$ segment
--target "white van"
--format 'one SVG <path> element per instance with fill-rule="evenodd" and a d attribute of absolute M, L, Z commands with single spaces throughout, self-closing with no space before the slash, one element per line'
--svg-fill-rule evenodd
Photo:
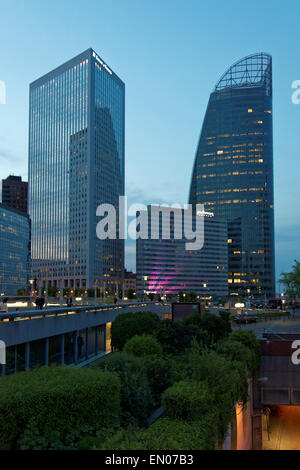
<path fill-rule="evenodd" d="M 3 302 L 0 298 L 0 313 L 7 313 L 8 311 L 8 306 L 6 302 Z"/>

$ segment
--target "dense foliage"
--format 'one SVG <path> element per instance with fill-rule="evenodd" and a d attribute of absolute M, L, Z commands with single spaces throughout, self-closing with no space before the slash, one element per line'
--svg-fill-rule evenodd
<path fill-rule="evenodd" d="M 66 367 L 45 367 L 37 370 L 19 373 L 0 379 L 0 449 L 33 448 L 52 448 L 55 441 L 57 447 L 61 448 L 70 443 L 71 437 L 77 439 L 75 435 L 85 431 L 95 432 L 120 426 L 120 380 L 116 375 L 98 370 L 89 370 Z"/>
<path fill-rule="evenodd" d="M 186 302 L 197 302 L 197 293 L 196 293 L 192 291 L 180 291 L 178 297 L 179 302 L 183 303 Z"/>
<path fill-rule="evenodd" d="M 113 343 L 117 351 L 90 365 L 90 369 L 80 369 L 73 367 L 53 367 L 17 374 L 0 379 L 0 449 L 48 449 L 181 450 L 214 449 L 218 438 L 222 443 L 232 418 L 234 407 L 237 402 L 246 404 L 248 399 L 248 378 L 258 373 L 260 364 L 260 348 L 255 336 L 251 331 L 242 330 L 231 332 L 229 313 L 224 311 L 218 317 L 207 313 L 201 318 L 199 313 L 179 322 L 163 320 L 149 312 L 122 314 L 112 324 Z M 150 417 L 162 404 L 164 415 L 149 427 Z"/>
<path fill-rule="evenodd" d="M 175 419 L 185 419 L 189 421 L 201 417 L 201 415 L 207 412 L 213 404 L 213 399 L 210 393 L 208 386 L 205 382 L 187 381 L 181 381 L 176 383 L 165 391 L 162 396 L 162 402 L 164 406 L 165 415 Z"/>
<path fill-rule="evenodd" d="M 215 438 L 217 430 L 214 413 L 207 413 L 196 420 L 192 421 L 173 419 L 166 417 L 158 420 L 146 430 L 128 429 L 122 429 L 112 436 L 103 442 L 98 439 L 94 439 L 90 447 L 91 449 L 114 450 L 188 450 L 213 450 L 215 447 Z"/>
<path fill-rule="evenodd" d="M 157 339 L 150 335 L 142 334 L 144 335 L 136 335 L 129 339 L 126 343 L 124 347 L 124 352 L 132 355 L 137 357 L 152 356 L 162 356 L 163 352 L 162 346 L 157 340 Z"/>
<path fill-rule="evenodd" d="M 137 424 L 141 426 L 145 424 L 147 419 L 154 409 L 154 405 L 151 388 L 149 384 L 146 370 L 142 366 L 142 361 L 126 353 L 116 352 L 93 365 L 92 368 L 100 368 L 107 371 L 114 372 L 120 377 L 121 383 L 120 400 L 121 398 L 121 421 L 122 425 Z"/>
<path fill-rule="evenodd" d="M 111 343 L 113 348 L 121 351 L 124 347 L 125 343 L 131 338 L 136 335 L 148 334 L 152 334 L 156 328 L 160 321 L 158 316 L 150 312 L 138 312 L 134 313 L 130 312 L 125 314 L 119 315 L 112 324 L 111 331 Z"/>

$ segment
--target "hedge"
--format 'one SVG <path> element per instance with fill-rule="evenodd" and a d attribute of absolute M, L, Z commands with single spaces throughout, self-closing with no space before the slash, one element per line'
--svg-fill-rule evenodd
<path fill-rule="evenodd" d="M 7 376 L 0 379 L 0 449 L 18 449 L 18 441 L 28 429 L 34 429 L 46 435 L 55 435 L 63 441 L 67 434 L 73 430 L 88 426 L 89 429 L 99 430 L 107 428 L 115 428 L 119 426 L 120 414 L 120 379 L 114 374 L 97 370 L 80 369 L 72 367 L 44 367 L 39 369 Z"/>
<path fill-rule="evenodd" d="M 113 450 L 169 450 L 173 451 L 182 450 L 211 450 L 215 449 L 217 431 L 216 426 L 216 419 L 213 412 L 209 412 L 204 414 L 196 420 L 191 422 L 165 417 L 158 420 L 146 430 L 141 430 L 123 429 L 119 431 L 113 436 L 109 438 L 103 443 L 95 440 L 91 445 L 90 449 Z"/>

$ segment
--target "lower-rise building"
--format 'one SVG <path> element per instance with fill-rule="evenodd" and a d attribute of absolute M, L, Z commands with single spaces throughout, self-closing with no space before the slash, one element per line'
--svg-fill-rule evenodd
<path fill-rule="evenodd" d="M 129 290 L 137 291 L 136 290 L 136 274 L 125 269 L 124 274 L 124 289 L 125 293 Z"/>
<path fill-rule="evenodd" d="M 29 217 L 25 214 L 15 209 L 0 204 L 0 294 L 10 296 L 17 295 L 19 289 L 27 290 L 28 286 L 28 279 L 30 255 L 30 224 Z"/>
<path fill-rule="evenodd" d="M 202 217 L 201 228 L 203 239 L 203 245 L 197 249 L 190 249 L 184 230 L 181 239 L 176 234 L 175 222 L 183 229 L 184 221 L 183 211 L 179 209 L 167 209 L 167 217 L 161 215 L 157 219 L 156 235 L 151 234 L 150 222 L 154 220 L 149 213 L 155 206 L 148 206 L 148 214 L 143 218 L 148 220 L 147 237 L 141 238 L 137 238 L 136 250 L 137 284 L 137 295 L 142 298 L 150 293 L 161 294 L 170 297 L 177 295 L 180 291 L 191 292 L 196 292 L 199 298 L 207 300 L 214 298 L 224 297 L 228 296 L 228 240 L 227 223 L 209 214 L 193 217 L 193 225 L 197 217 Z M 167 235 L 169 230 L 165 230 L 169 223 L 171 236 L 163 238 L 163 232 Z M 166 209 L 156 207 L 156 211 L 162 211 Z"/>

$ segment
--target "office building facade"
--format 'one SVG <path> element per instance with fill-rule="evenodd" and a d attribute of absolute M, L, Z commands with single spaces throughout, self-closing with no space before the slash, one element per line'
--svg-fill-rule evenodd
<path fill-rule="evenodd" d="M 30 261 L 30 225 L 28 216 L 20 211 L 0 204 L 0 244 L 1 248 L 0 255 L 0 294 L 6 296 L 16 296 L 19 289 L 28 292 L 29 278 L 28 280 Z"/>
<path fill-rule="evenodd" d="M 28 187 L 28 183 L 21 180 L 23 179 L 19 176 L 10 175 L 5 179 L 2 180 L 2 202 L 5 206 L 13 208 L 18 210 L 26 214 L 27 214 Z"/>
<path fill-rule="evenodd" d="M 274 253 L 274 210 L 273 187 L 273 148 L 272 125 L 272 60 L 270 54 L 260 53 L 245 57 L 229 68 L 220 79 L 210 97 L 196 153 L 189 198 L 190 204 L 203 203 L 206 209 L 228 222 L 229 273 L 228 279 L 230 293 L 239 293 L 255 297 L 273 297 L 275 292 Z"/>
<path fill-rule="evenodd" d="M 218 298 L 225 298 L 228 294 L 228 282 L 227 223 L 214 217 L 203 217 L 203 224 L 202 229 L 204 243 L 201 249 L 187 249 L 186 244 L 188 240 L 185 236 L 183 210 L 174 208 L 170 214 L 170 219 L 160 216 L 154 223 L 158 226 L 153 228 L 153 219 L 151 219 L 150 210 L 154 206 L 148 206 L 148 238 L 137 238 L 136 245 L 137 293 L 138 297 L 145 297 L 150 293 L 165 295 L 169 297 L 174 297 L 180 292 L 195 292 L 202 299 L 206 300 Z M 182 238 L 176 238 L 174 228 L 177 219 L 182 225 Z M 159 235 L 158 238 L 151 238 L 151 231 L 157 227 Z M 163 230 L 170 226 L 170 238 L 164 238 Z M 192 221 L 195 222 L 195 215 Z"/>
<path fill-rule="evenodd" d="M 99 240 L 96 235 L 96 226 L 99 220 L 96 216 L 97 207 L 105 202 L 114 205 L 118 214 L 119 204 L 119 196 L 124 195 L 124 180 L 125 84 L 91 48 L 31 84 L 30 89 L 29 164 L 29 212 L 32 223 L 32 260 L 33 276 L 56 287 L 63 281 L 65 287 L 86 288 L 106 282 L 107 286 L 115 286 L 122 281 L 124 267 L 124 240 Z"/>

